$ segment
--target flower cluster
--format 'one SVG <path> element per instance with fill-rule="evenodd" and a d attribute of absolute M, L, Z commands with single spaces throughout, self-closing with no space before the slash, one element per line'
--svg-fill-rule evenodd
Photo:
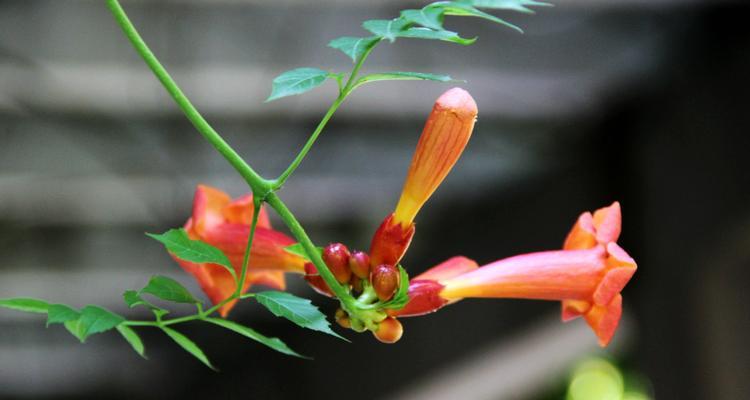
<path fill-rule="evenodd" d="M 526 254 L 499 260 L 483 266 L 463 256 L 454 257 L 411 279 L 408 286 L 408 299 L 396 305 L 394 297 L 403 284 L 399 264 L 415 233 L 414 220 L 418 212 L 448 174 L 462 153 L 472 133 L 477 114 L 477 105 L 466 91 L 455 87 L 438 98 L 427 120 L 409 169 L 402 193 L 394 212 L 386 217 L 373 236 L 369 252 L 351 251 L 343 244 L 335 243 L 323 248 L 322 259 L 336 279 L 350 293 L 357 296 L 357 304 L 365 309 L 376 308 L 364 319 L 343 304 L 335 316 L 341 326 L 359 331 L 370 330 L 381 342 L 392 343 L 400 339 L 404 329 L 397 318 L 424 315 L 465 298 L 517 298 L 561 301 L 564 322 L 582 315 L 598 337 L 600 345 L 606 346 L 612 339 L 620 318 L 622 307 L 621 291 L 635 272 L 637 263 L 616 243 L 620 233 L 621 215 L 619 203 L 580 216 L 564 243 L 563 249 Z M 252 216 L 252 198 L 245 197 L 232 201 L 222 192 L 201 185 L 196 194 L 193 215 L 185 227 L 189 234 L 225 251 L 235 268 L 239 270 Z M 332 297 L 332 292 L 312 263 L 283 249 L 294 240 L 272 229 L 263 210 L 251 251 L 248 276 L 243 289 L 258 283 L 284 289 L 284 272 L 303 273 L 308 283 L 321 294 Z M 217 303 L 229 297 L 234 290 L 232 278 L 226 270 L 214 265 L 198 265 L 177 259 L 184 268 L 195 276 L 213 302 Z M 232 306 L 231 302 L 223 306 L 221 314 L 226 315 Z"/>

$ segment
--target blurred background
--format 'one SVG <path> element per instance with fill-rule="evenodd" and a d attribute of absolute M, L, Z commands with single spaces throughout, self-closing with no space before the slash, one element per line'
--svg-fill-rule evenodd
<path fill-rule="evenodd" d="M 622 245 L 638 261 L 639 270 L 624 292 L 624 319 L 611 347 L 602 350 L 583 321 L 560 324 L 557 303 L 508 300 L 465 301 L 427 317 L 404 320 L 406 334 L 398 345 L 383 346 L 368 334 L 345 333 L 353 343 L 301 330 L 249 303 L 234 309 L 233 317 L 267 334 L 277 336 L 316 361 L 293 360 L 219 328 L 187 324 L 180 329 L 203 346 L 222 373 L 212 373 L 156 331 L 141 329 L 150 360 L 142 361 L 117 334 L 96 335 L 82 346 L 59 325 L 45 329 L 42 317 L 0 309 L 0 398 L 132 398 L 375 399 L 750 399 L 750 351 L 745 343 L 750 327 L 750 179 L 748 91 L 750 87 L 750 7 L 746 1 L 694 0 L 565 0 L 534 15 L 502 14 L 526 29 L 524 36 L 481 20 L 448 18 L 447 27 L 479 40 L 472 46 L 405 40 L 378 47 L 367 64 L 367 71 L 397 70 L 445 73 L 464 80 L 481 112 L 472 140 L 458 165 L 418 217 L 418 232 L 404 263 L 415 273 L 459 253 L 483 263 L 524 252 L 558 248 L 579 213 L 621 201 L 624 211 Z M 0 0 L 0 297 L 33 296 L 74 305 L 99 304 L 134 319 L 147 316 L 122 304 L 120 292 L 142 287 L 153 273 L 169 275 L 198 290 L 156 242 L 142 235 L 182 225 L 189 214 L 195 185 L 204 182 L 240 196 L 245 191 L 242 181 L 186 121 L 132 49 L 100 0 Z M 400 9 L 420 7 L 426 2 L 345 0 L 176 0 L 122 2 L 137 27 L 205 117 L 264 175 L 275 176 L 288 164 L 335 95 L 333 82 L 305 95 L 263 104 L 274 75 L 303 65 L 348 71 L 351 61 L 325 44 L 338 35 L 362 35 L 361 20 L 395 17 Z M 364 86 L 345 104 L 281 195 L 320 245 L 334 240 L 365 250 L 377 225 L 394 207 L 419 133 L 436 97 L 451 86 L 429 82 L 395 82 Z M 290 288 L 332 313 L 336 306 L 290 276 Z"/>

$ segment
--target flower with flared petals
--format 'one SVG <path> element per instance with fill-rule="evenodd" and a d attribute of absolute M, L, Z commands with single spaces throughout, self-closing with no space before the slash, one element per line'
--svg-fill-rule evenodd
<path fill-rule="evenodd" d="M 606 346 L 613 337 L 621 315 L 622 299 L 620 292 L 631 278 L 637 267 L 635 262 L 616 242 L 620 233 L 621 215 L 619 202 L 594 212 L 582 214 L 566 239 L 563 250 L 532 253 L 503 259 L 478 268 L 472 260 L 461 257 L 456 257 L 414 278 L 410 283 L 410 302 L 401 310 L 389 312 L 393 316 L 413 316 L 432 312 L 447 304 L 469 297 L 558 300 L 563 302 L 563 320 L 567 321 L 582 315 L 598 337 L 600 345 Z"/>
<path fill-rule="evenodd" d="M 463 151 L 472 133 L 477 114 L 477 107 L 472 97 L 463 89 L 453 88 L 441 95 L 435 103 L 432 111 L 428 118 L 419 141 L 409 169 L 402 193 L 394 213 L 390 215 L 383 221 L 373 238 L 370 251 L 371 264 L 373 267 L 383 264 L 395 265 L 399 262 L 409 245 L 414 234 L 414 219 L 419 210 L 445 178 Z"/>
<path fill-rule="evenodd" d="M 194 240 L 200 240 L 218 248 L 226 254 L 239 278 L 254 212 L 252 195 L 248 195 L 232 200 L 226 193 L 211 187 L 199 185 L 195 193 L 192 216 L 184 226 L 189 237 Z M 255 284 L 261 284 L 281 290 L 285 288 L 284 272 L 304 273 L 304 259 L 283 250 L 287 246 L 293 244 L 294 240 L 282 233 L 272 229 L 267 213 L 261 208 L 249 260 L 247 277 L 243 285 L 243 293 Z M 219 265 L 207 263 L 195 263 L 179 259 L 172 255 L 182 268 L 196 278 L 202 289 L 213 303 L 217 304 L 229 297 L 236 291 L 236 284 L 230 273 Z M 232 301 L 221 307 L 220 314 L 225 317 L 236 302 Z"/>

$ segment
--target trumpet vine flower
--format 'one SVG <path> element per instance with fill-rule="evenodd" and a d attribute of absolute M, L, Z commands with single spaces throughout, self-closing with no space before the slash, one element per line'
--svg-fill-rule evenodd
<path fill-rule="evenodd" d="M 414 220 L 418 212 L 448 174 L 462 153 L 471 136 L 478 111 L 474 99 L 464 89 L 454 88 L 444 93 L 437 99 L 424 127 L 415 151 L 400 198 L 394 213 L 386 217 L 373 237 L 370 250 L 371 265 L 374 267 L 383 264 L 396 265 L 405 253 L 415 232 Z"/>
<path fill-rule="evenodd" d="M 239 277 L 254 213 L 252 194 L 232 200 L 225 192 L 201 184 L 195 191 L 192 216 L 185 225 L 186 232 L 192 240 L 201 240 L 223 251 L 229 259 Z M 249 259 L 247 276 L 242 288 L 244 294 L 252 285 L 259 284 L 282 290 L 286 288 L 284 272 L 304 273 L 304 259 L 283 249 L 296 241 L 282 233 L 272 229 L 266 210 L 261 207 Z M 236 290 L 236 282 L 230 273 L 219 265 L 207 263 L 195 263 L 180 259 L 172 255 L 185 271 L 194 276 L 202 289 L 214 304 L 218 304 L 231 296 Z M 226 316 L 237 301 L 230 301 L 219 309 L 222 316 Z"/>
<path fill-rule="evenodd" d="M 451 259 L 414 278 L 409 285 L 410 301 L 403 309 L 389 312 L 393 316 L 415 316 L 435 311 L 443 306 L 465 298 L 518 298 L 562 301 L 562 317 L 565 322 L 582 315 L 597 335 L 601 346 L 606 346 L 612 339 L 620 319 L 622 308 L 621 291 L 633 275 L 637 267 L 635 262 L 616 242 L 620 232 L 621 214 L 619 202 L 601 209 L 592 214 L 587 212 L 582 214 L 566 239 L 563 250 L 539 252 L 510 257 L 479 267 L 471 260 L 461 257 Z"/>

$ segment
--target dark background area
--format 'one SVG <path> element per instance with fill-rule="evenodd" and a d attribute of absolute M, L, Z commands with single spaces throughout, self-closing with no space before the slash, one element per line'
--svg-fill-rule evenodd
<path fill-rule="evenodd" d="M 532 399 L 564 397 L 566 381 L 578 361 L 592 355 L 609 358 L 657 399 L 750 399 L 750 352 L 744 342 L 750 329 L 750 221 L 749 130 L 750 8 L 744 1 L 574 1 L 538 9 L 535 16 L 506 15 L 525 29 L 524 36 L 481 20 L 449 18 L 447 27 L 480 39 L 472 46 L 402 40 L 378 48 L 367 65 L 367 71 L 408 70 L 451 74 L 475 97 L 481 111 L 474 135 L 457 167 L 418 216 L 418 232 L 404 263 L 415 273 L 461 253 L 483 263 L 525 252 L 558 248 L 579 213 L 620 201 L 623 208 L 622 246 L 638 261 L 639 271 L 623 292 L 625 316 L 611 347 L 601 350 L 583 321 L 560 324 L 557 303 L 510 300 L 468 300 L 426 317 L 404 320 L 405 335 L 397 345 L 381 345 L 368 334 L 344 333 L 353 343 L 303 331 L 249 303 L 235 308 L 232 318 L 281 339 L 315 361 L 293 360 L 220 329 L 191 323 L 180 329 L 204 348 L 222 373 L 212 373 L 156 331 L 141 330 L 150 360 L 142 361 L 117 334 L 98 335 L 82 346 L 60 326 L 45 329 L 41 317 L 0 310 L 0 398 L 224 398 L 291 399 L 461 398 Z M 241 180 L 183 118 L 121 34 L 102 1 L 0 1 L 0 297 L 33 296 L 74 305 L 99 304 L 133 318 L 145 316 L 122 305 L 120 292 L 143 286 L 151 274 L 167 274 L 197 290 L 195 283 L 144 233 L 180 226 L 188 216 L 195 184 L 206 183 L 238 196 L 244 192 Z M 276 175 L 286 166 L 334 97 L 333 83 L 299 97 L 263 104 L 274 75 L 302 65 L 348 71 L 349 60 L 324 45 L 336 36 L 361 34 L 360 21 L 395 16 L 398 10 L 423 3 L 390 1 L 190 1 L 123 1 L 123 5 L 159 57 L 214 126 L 264 175 Z M 395 205 L 416 141 L 434 99 L 451 86 L 421 81 L 365 85 L 341 108 L 312 152 L 281 194 L 317 243 L 339 241 L 365 249 L 378 223 Z M 336 305 L 312 293 L 297 277 L 289 276 L 289 287 L 332 313 Z"/>

